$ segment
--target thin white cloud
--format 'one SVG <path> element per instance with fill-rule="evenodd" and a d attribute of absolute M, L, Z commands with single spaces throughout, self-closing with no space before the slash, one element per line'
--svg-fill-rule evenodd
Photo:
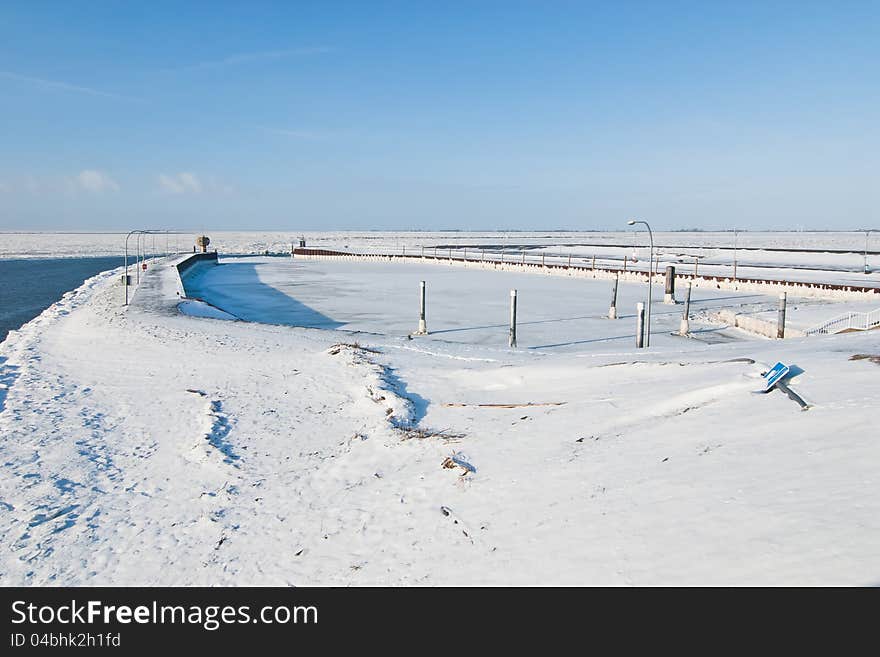
<path fill-rule="evenodd" d="M 198 176 L 190 172 L 181 172 L 176 174 L 159 174 L 158 179 L 160 187 L 163 191 L 173 194 L 184 194 L 191 193 L 198 194 L 202 192 L 204 187 Z"/>
<path fill-rule="evenodd" d="M 75 174 L 67 175 L 45 175 L 37 176 L 30 174 L 23 174 L 17 177 L 0 181 L 0 193 L 7 193 L 19 195 L 24 194 L 35 196 L 52 196 L 60 194 L 73 198 L 82 194 L 97 195 L 119 192 L 121 188 L 118 182 L 107 172 L 95 169 L 85 169 Z"/>
<path fill-rule="evenodd" d="M 181 172 L 174 174 L 168 174 L 162 173 L 158 175 L 158 183 L 162 192 L 179 195 L 188 194 L 202 194 L 227 195 L 234 192 L 234 186 L 218 180 L 212 176 L 201 176 L 191 172 Z"/>
<path fill-rule="evenodd" d="M 72 187 L 76 190 L 84 191 L 95 194 L 100 194 L 106 192 L 114 192 L 119 191 L 120 187 L 114 179 L 106 173 L 98 170 L 83 170 L 72 179 Z"/>
<path fill-rule="evenodd" d="M 226 195 L 231 194 L 235 191 L 233 186 L 227 183 L 219 181 L 214 176 L 209 176 L 203 180 L 204 186 L 206 190 L 212 193 Z"/>
<path fill-rule="evenodd" d="M 186 172 L 183 172 L 178 175 L 178 179 L 183 185 L 186 190 L 199 193 L 204 189 L 198 177 L 194 174 Z"/>
<path fill-rule="evenodd" d="M 23 75 L 8 71 L 0 71 L 0 78 L 29 83 L 45 89 L 56 90 L 73 93 L 77 93 L 99 97 L 109 98 L 117 100 L 138 101 L 138 99 L 92 88 L 55 80 L 51 80 L 35 77 Z"/>
<path fill-rule="evenodd" d="M 274 50 L 234 54 L 219 59 L 206 61 L 184 66 L 170 70 L 181 72 L 216 68 L 262 61 L 275 60 L 288 57 L 323 54 L 333 52 L 332 48 L 324 46 Z"/>
<path fill-rule="evenodd" d="M 159 186 L 163 191 L 176 194 L 180 194 L 184 193 L 184 188 L 182 184 L 178 182 L 176 176 L 170 176 L 166 174 L 159 174 L 158 178 Z"/>

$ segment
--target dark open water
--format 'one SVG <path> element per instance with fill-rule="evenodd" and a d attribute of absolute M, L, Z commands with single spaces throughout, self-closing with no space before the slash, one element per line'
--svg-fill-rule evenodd
<path fill-rule="evenodd" d="M 5 340 L 9 331 L 18 328 L 38 315 L 68 291 L 75 289 L 85 280 L 103 271 L 124 265 L 122 257 L 89 257 L 85 258 L 60 258 L 44 259 L 0 260 L 0 341 Z"/>

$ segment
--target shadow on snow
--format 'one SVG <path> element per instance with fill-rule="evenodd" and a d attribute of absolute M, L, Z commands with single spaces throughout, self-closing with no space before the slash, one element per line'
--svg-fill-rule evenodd
<path fill-rule="evenodd" d="M 344 325 L 297 300 L 272 286 L 261 281 L 258 272 L 256 263 L 219 263 L 214 270 L 210 271 L 210 285 L 201 286 L 205 279 L 194 281 L 197 294 L 213 305 L 246 321 L 268 324 L 277 324 L 301 327 L 335 329 Z"/>

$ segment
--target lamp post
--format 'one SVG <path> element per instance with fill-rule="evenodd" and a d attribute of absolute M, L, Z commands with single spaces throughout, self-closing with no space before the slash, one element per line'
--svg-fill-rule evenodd
<path fill-rule="evenodd" d="M 653 234 L 650 226 L 647 221 L 637 220 L 629 220 L 628 225 L 632 226 L 636 224 L 641 224 L 645 225 L 649 233 L 650 245 L 650 253 L 648 279 L 648 289 L 647 308 L 645 324 L 646 324 L 645 347 L 650 347 L 651 321 L 652 293 L 652 274 L 654 251 Z"/>
<path fill-rule="evenodd" d="M 737 248 L 738 244 L 737 243 L 738 233 L 737 229 L 734 229 L 734 239 L 733 262 L 733 279 L 736 283 L 737 275 Z"/>
<path fill-rule="evenodd" d="M 865 240 L 864 263 L 864 274 L 869 274 L 870 272 L 868 265 L 868 244 L 869 236 L 871 232 L 879 232 L 874 229 L 868 229 L 863 232 L 865 232 Z"/>
<path fill-rule="evenodd" d="M 153 236 L 153 256 L 155 256 L 155 238 L 156 234 L 166 233 L 170 231 L 159 229 L 144 229 L 131 232 L 137 233 L 136 244 L 136 255 L 139 266 L 141 261 L 145 262 L 147 259 L 146 251 L 148 247 L 147 238 L 148 234 Z M 139 275 L 140 267 L 138 267 L 137 281 L 139 284 Z M 141 237 L 143 237 L 143 244 L 141 241 Z"/>
<path fill-rule="evenodd" d="M 150 230 L 141 230 L 137 231 L 136 244 L 136 260 L 137 264 L 136 271 L 136 281 L 139 286 L 141 263 L 146 261 L 146 251 L 147 245 L 145 237 L 153 232 Z M 143 236 L 143 244 L 141 239 Z"/>
<path fill-rule="evenodd" d="M 141 262 L 146 260 L 146 236 L 152 232 L 151 230 L 142 230 L 137 231 L 136 244 L 136 281 L 139 286 L 141 266 Z M 144 241 L 142 246 L 141 240 L 142 236 Z"/>
<path fill-rule="evenodd" d="M 125 290 L 125 305 L 127 306 L 129 302 L 129 295 L 128 290 L 129 286 L 128 269 L 128 241 L 132 234 L 136 234 L 140 235 L 143 231 L 139 230 L 133 230 L 127 234 L 125 242 L 125 254 L 124 258 L 125 274 L 124 284 Z"/>
<path fill-rule="evenodd" d="M 135 254 L 136 283 L 139 284 L 140 260 L 140 243 L 141 237 L 145 231 L 141 230 L 136 232 L 136 243 L 135 247 L 136 251 Z"/>

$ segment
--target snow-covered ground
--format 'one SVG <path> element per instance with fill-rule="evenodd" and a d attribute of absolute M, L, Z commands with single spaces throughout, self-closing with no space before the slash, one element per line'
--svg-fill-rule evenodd
<path fill-rule="evenodd" d="M 601 320 L 611 296 L 608 283 L 507 273 L 433 269 L 419 265 L 359 265 L 256 258 L 201 269 L 192 282 L 207 301 L 234 315 L 277 325 L 188 316 L 177 310 L 175 271 L 168 265 L 152 266 L 127 310 L 116 270 L 90 280 L 0 344 L 0 584 L 45 584 L 877 584 L 880 519 L 876 410 L 880 389 L 880 331 L 773 342 L 735 334 L 713 344 L 669 336 L 681 309 L 655 305 L 656 338 L 650 350 L 636 350 L 631 319 Z M 812 407 L 806 412 L 779 391 L 757 396 L 762 372 L 779 359 L 797 367 L 791 385 Z M 506 291 L 520 289 L 520 349 L 506 348 Z M 429 280 L 428 337 L 407 338 L 416 329 L 418 280 Z M 694 293 L 699 304 L 738 306 L 768 302 L 737 294 Z M 628 315 L 644 288 L 621 284 L 621 314 Z M 320 329 L 289 326 L 306 316 Z"/>

